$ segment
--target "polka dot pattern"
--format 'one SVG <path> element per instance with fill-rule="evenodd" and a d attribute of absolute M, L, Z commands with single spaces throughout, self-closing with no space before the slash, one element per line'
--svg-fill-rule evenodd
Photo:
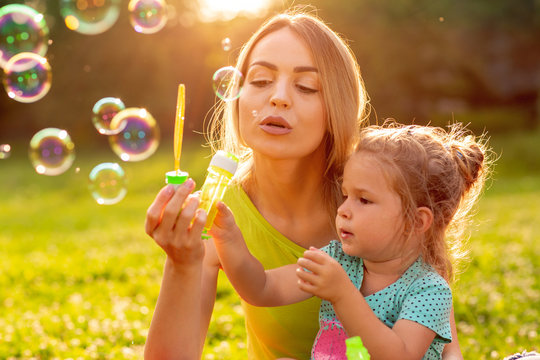
<path fill-rule="evenodd" d="M 436 336 L 423 359 L 441 359 L 444 344 L 451 341 L 451 335 L 449 318 L 452 304 L 452 295 L 448 284 L 432 267 L 426 264 L 419 258 L 397 281 L 383 289 L 365 298 L 367 302 L 378 318 L 390 328 L 399 320 L 404 319 L 414 321 L 434 331 Z M 326 252 L 340 263 L 355 286 L 359 289 L 363 279 L 363 263 L 362 259 L 344 254 L 339 241 L 335 240 L 321 250 Z M 322 337 L 326 344 L 329 340 L 325 334 L 325 324 L 333 323 L 342 328 L 331 304 L 327 301 L 323 300 L 320 307 L 319 320 L 321 327 L 317 336 L 311 358 L 316 359 L 317 340 Z M 338 341 L 344 341 L 342 336 Z"/>

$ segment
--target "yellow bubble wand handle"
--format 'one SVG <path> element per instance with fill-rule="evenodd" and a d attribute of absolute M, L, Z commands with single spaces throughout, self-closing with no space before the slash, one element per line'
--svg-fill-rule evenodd
<path fill-rule="evenodd" d="M 176 113 L 174 132 L 174 170 L 166 173 L 166 184 L 173 184 L 176 186 L 182 184 L 188 178 L 189 174 L 180 170 L 180 163 L 183 135 L 184 122 L 185 104 L 185 88 L 184 84 L 180 84 L 178 88 L 178 93 Z"/>
<path fill-rule="evenodd" d="M 183 137 L 184 120 L 185 110 L 185 88 L 184 84 L 179 84 L 177 101 L 176 114 L 174 133 L 174 168 L 176 172 L 180 173 L 180 164 L 181 152 Z"/>

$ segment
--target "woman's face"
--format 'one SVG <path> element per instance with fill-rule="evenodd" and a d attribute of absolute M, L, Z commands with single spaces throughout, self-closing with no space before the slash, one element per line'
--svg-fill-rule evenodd
<path fill-rule="evenodd" d="M 242 139 L 255 153 L 277 159 L 297 159 L 308 156 L 320 147 L 326 131 L 325 112 L 318 70 L 315 66 L 312 53 L 303 40 L 288 28 L 284 28 L 267 35 L 256 44 L 247 62 L 247 70 L 243 89 L 239 101 L 239 129 Z"/>

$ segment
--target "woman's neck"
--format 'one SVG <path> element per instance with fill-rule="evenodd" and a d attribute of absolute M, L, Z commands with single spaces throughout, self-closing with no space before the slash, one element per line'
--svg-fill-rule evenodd
<path fill-rule="evenodd" d="M 328 213 L 328 207 L 325 203 L 323 182 L 325 161 L 321 155 L 313 156 L 304 159 L 288 160 L 278 160 L 254 155 L 252 171 L 242 186 L 255 206 L 267 221 L 279 231 L 294 242 L 302 246 L 322 246 L 334 237 L 334 233 L 332 223 Z M 316 230 L 319 234 L 310 242 L 309 237 L 313 237 Z"/>

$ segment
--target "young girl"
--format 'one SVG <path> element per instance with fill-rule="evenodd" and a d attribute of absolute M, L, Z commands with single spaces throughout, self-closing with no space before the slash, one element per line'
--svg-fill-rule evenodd
<path fill-rule="evenodd" d="M 343 202 L 337 211 L 336 222 L 339 240 L 334 240 L 320 250 L 312 247 L 294 264 L 267 270 L 249 252 L 229 210 L 223 203 L 219 205 L 220 214 L 212 231 L 217 252 L 224 270 L 237 291 L 244 300 L 256 306 L 281 306 L 316 296 L 323 299 L 319 314 L 319 330 L 312 348 L 311 359 L 345 359 L 345 338 L 353 336 L 360 336 L 373 359 L 441 359 L 444 344 L 451 341 L 450 318 L 452 299 L 449 283 L 453 275 L 453 262 L 457 259 L 463 221 L 484 185 L 487 166 L 485 146 L 470 135 L 465 137 L 463 127 L 455 125 L 449 133 L 435 127 L 407 126 L 388 123 L 381 127 L 372 126 L 363 130 L 354 153 L 346 163 L 342 182 Z"/>

